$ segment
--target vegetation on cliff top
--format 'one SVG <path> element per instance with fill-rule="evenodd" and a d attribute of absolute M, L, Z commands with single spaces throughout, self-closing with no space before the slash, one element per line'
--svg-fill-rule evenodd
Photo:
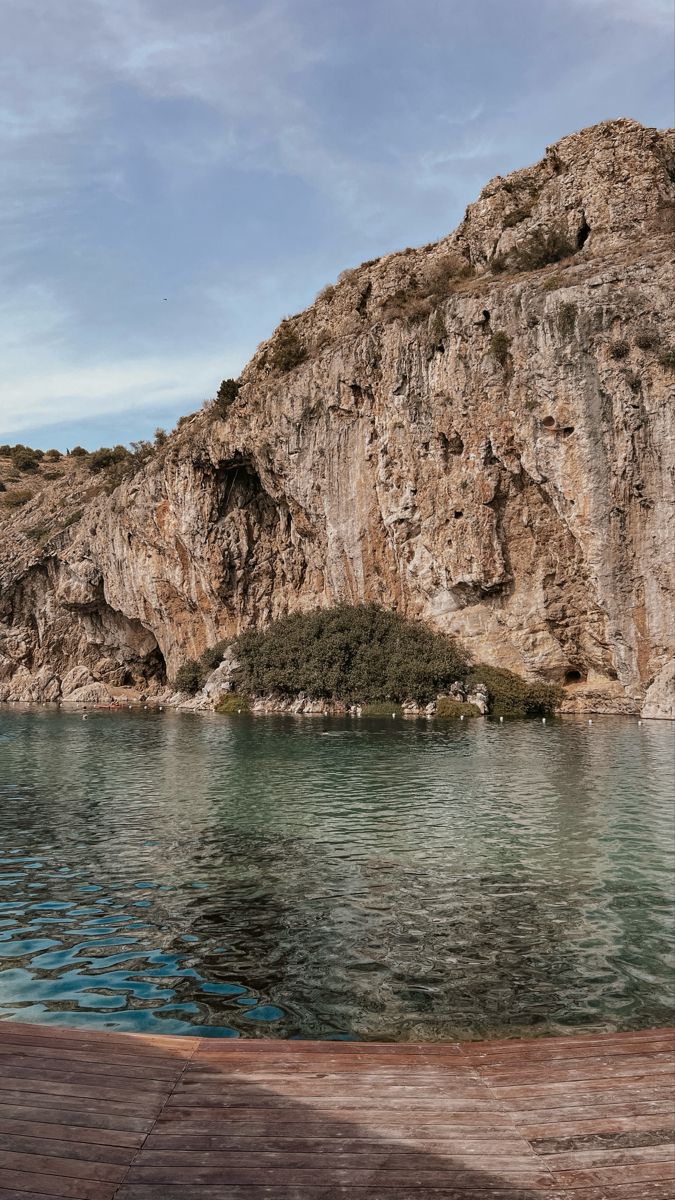
<path fill-rule="evenodd" d="M 408 699 L 427 704 L 460 679 L 471 685 L 482 683 L 487 687 L 491 709 L 496 715 L 513 716 L 541 715 L 553 711 L 559 702 L 560 690 L 544 683 L 529 683 L 512 673 L 497 668 L 474 666 L 453 639 L 392 611 L 370 604 L 316 610 L 283 618 L 262 631 L 247 631 L 231 644 L 239 666 L 234 677 L 238 695 L 246 697 L 273 695 L 287 699 L 302 694 L 317 699 L 357 703 L 370 707 L 386 704 L 386 711 Z M 223 657 L 225 642 L 204 652 L 201 659 L 184 662 L 174 681 L 176 688 L 194 695 Z M 445 703 L 442 715 L 473 715 L 473 708 L 454 701 Z"/>

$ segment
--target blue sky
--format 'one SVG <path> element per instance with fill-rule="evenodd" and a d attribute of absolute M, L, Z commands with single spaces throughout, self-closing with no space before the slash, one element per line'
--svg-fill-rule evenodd
<path fill-rule="evenodd" d="M 670 0 L 352 0 L 17 0 L 0 0 L 4 62 L 0 80 L 0 439 L 42 446 L 95 446 L 147 436 L 213 395 L 222 377 L 235 374 L 283 315 L 301 309 L 345 267 L 403 246 L 425 243 L 449 232 L 487 179 L 539 159 L 548 142 L 604 118 L 630 116 L 660 128 L 672 123 L 672 9 Z"/>

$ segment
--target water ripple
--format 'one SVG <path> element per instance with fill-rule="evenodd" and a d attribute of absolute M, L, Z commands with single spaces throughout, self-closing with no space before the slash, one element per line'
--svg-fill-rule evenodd
<path fill-rule="evenodd" d="M 623 1028 L 666 1023 L 673 1017 L 673 740 L 667 722 L 643 726 L 621 719 L 504 724 L 475 722 L 460 726 L 279 718 L 230 720 L 174 714 L 93 713 L 85 724 L 75 714 L 0 709 L 0 1015 L 19 1019 L 152 1032 L 200 1032 L 207 1036 L 429 1038 L 528 1029 Z"/>

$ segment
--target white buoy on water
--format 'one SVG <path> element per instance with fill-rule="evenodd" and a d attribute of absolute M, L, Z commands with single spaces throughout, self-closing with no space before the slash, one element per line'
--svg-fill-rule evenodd
<path fill-rule="evenodd" d="M 642 721 L 640 720 L 638 720 L 638 727 L 640 727 L 642 725 Z"/>
<path fill-rule="evenodd" d="M 593 724 L 592 719 L 590 719 L 589 718 L 588 723 L 589 726 Z"/>
<path fill-rule="evenodd" d="M 460 715 L 460 720 L 463 721 L 464 719 L 464 715 Z"/>
<path fill-rule="evenodd" d="M 500 716 L 499 721 L 500 719 L 500 723 L 503 723 L 504 719 L 503 716 Z"/>
<path fill-rule="evenodd" d="M 542 719 L 542 724 L 546 725 L 546 719 L 544 716 Z"/>

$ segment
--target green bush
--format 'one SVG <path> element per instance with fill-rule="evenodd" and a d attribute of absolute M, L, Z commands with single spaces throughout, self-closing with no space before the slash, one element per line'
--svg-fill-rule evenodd
<path fill-rule="evenodd" d="M 51 462 L 55 462 L 60 460 L 63 457 L 61 453 L 58 449 L 50 449 L 44 454 L 45 459 Z"/>
<path fill-rule="evenodd" d="M 490 352 L 492 355 L 501 366 L 505 366 L 508 359 L 510 343 L 509 339 L 505 332 L 501 331 L 495 331 L 492 335 L 490 341 Z"/>
<path fill-rule="evenodd" d="M 391 718 L 392 716 L 401 717 L 403 713 L 402 707 L 393 701 L 384 701 L 363 705 L 361 709 L 361 716 L 375 718 Z"/>
<path fill-rule="evenodd" d="M 423 267 L 421 273 L 411 272 L 405 285 L 388 295 L 384 300 L 381 307 L 381 315 L 385 320 L 402 319 L 412 323 L 418 322 L 428 317 L 451 293 L 455 284 L 472 273 L 472 268 L 469 262 L 456 252 L 450 251 L 434 259 Z M 442 317 L 439 313 L 437 319 L 442 322 Z"/>
<path fill-rule="evenodd" d="M 570 337 L 574 331 L 577 312 L 576 304 L 567 302 L 560 305 L 557 315 L 557 323 L 559 331 L 563 337 Z"/>
<path fill-rule="evenodd" d="M 507 253 L 493 256 L 489 266 L 494 273 L 500 273 L 505 270 L 530 271 L 558 262 L 574 254 L 577 248 L 562 229 L 554 227 L 547 230 L 536 230 Z"/>
<path fill-rule="evenodd" d="M 263 632 L 251 631 L 243 634 L 233 644 L 240 666 L 237 676 L 237 690 L 250 695 L 276 694 L 282 696 L 296 696 L 301 692 L 312 697 L 366 703 L 386 700 L 427 702 L 467 671 L 467 658 L 453 641 L 391 611 L 371 605 L 343 606 L 290 616 L 275 623 Z"/>
<path fill-rule="evenodd" d="M 644 351 L 655 349 L 660 343 L 660 335 L 658 330 L 648 326 L 644 326 L 638 330 L 635 336 L 635 343 L 638 348 Z"/>
<path fill-rule="evenodd" d="M 659 356 L 658 362 L 664 369 L 675 370 L 675 346 L 661 352 Z"/>
<path fill-rule="evenodd" d="M 214 408 L 217 414 L 221 417 L 225 415 L 230 407 L 237 398 L 240 387 L 239 381 L 232 378 L 227 378 L 222 381 L 215 399 Z"/>
<path fill-rule="evenodd" d="M 39 464 L 38 457 L 33 450 L 22 446 L 15 446 L 11 453 L 11 459 L 14 466 L 17 470 L 23 473 L 29 473 L 37 471 Z"/>
<path fill-rule="evenodd" d="M 71 456 L 76 457 L 86 457 L 88 452 L 82 447 L 77 445 L 69 452 Z"/>
<path fill-rule="evenodd" d="M 173 682 L 176 690 L 182 692 L 192 695 L 196 694 L 202 687 L 204 680 L 204 673 L 200 663 L 196 660 L 193 659 L 185 661 L 178 670 Z"/>
<path fill-rule="evenodd" d="M 27 490 L 16 490 L 6 493 L 3 503 L 7 508 L 17 508 L 22 506 L 32 499 L 33 493 Z"/>
<path fill-rule="evenodd" d="M 610 343 L 609 348 L 609 353 L 612 359 L 617 360 L 622 360 L 628 356 L 630 349 L 629 343 L 624 339 L 620 339 Z"/>
<path fill-rule="evenodd" d="M 231 715 L 241 713 L 250 712 L 250 705 L 247 698 L 236 693 L 226 693 L 221 697 L 216 706 L 215 711 L 222 715 Z"/>
<path fill-rule="evenodd" d="M 199 663 L 204 672 L 208 674 L 217 668 L 221 664 L 225 651 L 229 645 L 229 641 L 223 640 L 208 648 L 200 656 Z"/>
<path fill-rule="evenodd" d="M 562 698 L 562 691 L 559 687 L 541 682 L 530 683 L 513 673 L 504 669 L 478 665 L 469 675 L 469 683 L 483 683 L 488 689 L 490 711 L 492 715 L 509 717 L 542 716 L 552 713 L 558 706 Z"/>
<path fill-rule="evenodd" d="M 281 322 L 268 355 L 268 360 L 273 368 L 285 373 L 299 365 L 305 360 L 307 352 L 301 341 L 299 336 L 288 320 Z"/>
<path fill-rule="evenodd" d="M 116 464 L 128 462 L 132 456 L 129 450 L 121 444 L 114 447 L 102 447 L 88 455 L 88 460 L 87 464 L 90 470 L 95 473 L 102 471 Z"/>
<path fill-rule="evenodd" d="M 471 718 L 481 716 L 481 711 L 475 704 L 459 701 L 451 697 L 442 696 L 437 700 L 436 709 L 436 717 L 443 719 L 450 718 L 458 718 L 462 716 Z"/>

